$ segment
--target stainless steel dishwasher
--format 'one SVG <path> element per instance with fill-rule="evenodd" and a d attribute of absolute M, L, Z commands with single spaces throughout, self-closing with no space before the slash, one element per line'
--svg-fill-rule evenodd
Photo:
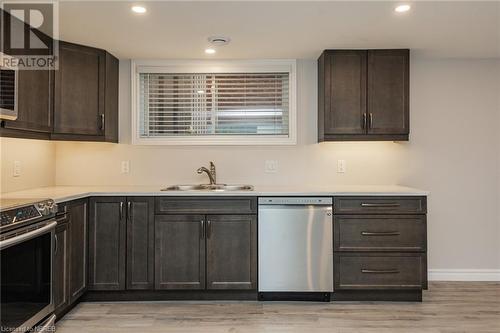
<path fill-rule="evenodd" d="M 324 197 L 265 197 L 258 200 L 258 279 L 259 299 L 264 300 L 284 299 L 311 300 L 329 300 L 330 294 L 333 290 L 333 269 L 332 198 Z"/>

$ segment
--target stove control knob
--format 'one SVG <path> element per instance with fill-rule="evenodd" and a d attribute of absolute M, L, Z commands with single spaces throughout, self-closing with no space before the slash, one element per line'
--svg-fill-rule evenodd
<path fill-rule="evenodd" d="M 50 213 L 55 213 L 53 214 L 57 213 L 58 209 L 58 205 L 56 203 L 52 202 L 51 202 L 49 207 Z"/>
<path fill-rule="evenodd" d="M 44 216 L 50 214 L 50 208 L 47 204 L 43 203 L 39 203 L 41 204 L 38 204 L 38 209 L 41 215 Z"/>

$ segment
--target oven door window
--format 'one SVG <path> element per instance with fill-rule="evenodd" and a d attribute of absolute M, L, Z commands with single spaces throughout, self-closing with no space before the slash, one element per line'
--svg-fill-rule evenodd
<path fill-rule="evenodd" d="M 1 328 L 2 332 L 8 332 L 21 327 L 30 319 L 50 304 L 51 300 L 51 233 L 47 233 L 33 239 L 22 242 L 5 249 L 1 249 Z"/>

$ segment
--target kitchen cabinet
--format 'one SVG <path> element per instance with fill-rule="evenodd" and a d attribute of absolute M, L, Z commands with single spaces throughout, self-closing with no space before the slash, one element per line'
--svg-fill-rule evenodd
<path fill-rule="evenodd" d="M 70 225 L 70 278 L 69 289 L 70 303 L 72 303 L 82 295 L 87 290 L 87 249 L 88 221 L 88 199 L 72 201 L 67 206 L 67 213 L 69 217 Z"/>
<path fill-rule="evenodd" d="M 91 197 L 89 205 L 89 279 L 88 286 L 89 290 L 125 290 L 126 240 L 126 234 L 125 197 Z"/>
<path fill-rule="evenodd" d="M 155 232 L 155 289 L 216 290 L 252 290 L 256 289 L 257 280 L 256 275 L 257 266 L 256 211 L 256 198 L 245 197 L 212 198 L 204 197 L 156 197 Z"/>
<path fill-rule="evenodd" d="M 57 217 L 58 224 L 55 231 L 54 268 L 53 272 L 55 313 L 58 315 L 63 313 L 84 294 L 87 288 L 87 251 L 88 199 L 81 199 L 61 204 L 60 205 L 60 212 Z"/>
<path fill-rule="evenodd" d="M 205 289 L 205 216 L 201 215 L 159 215 L 155 217 L 155 289 Z"/>
<path fill-rule="evenodd" d="M 59 67 L 55 75 L 54 98 L 54 123 L 51 139 L 69 140 L 118 142 L 118 60 L 106 51 L 91 47 L 60 41 L 59 46 Z"/>
<path fill-rule="evenodd" d="M 255 215 L 207 215 L 206 237 L 207 259 L 207 289 L 255 289 L 257 280 L 256 275 L 257 260 L 256 239 L 257 224 Z"/>
<path fill-rule="evenodd" d="M 408 140 L 409 132 L 409 49 L 396 49 L 394 50 L 325 50 L 318 60 L 318 141 L 383 140 Z"/>
<path fill-rule="evenodd" d="M 154 219 L 153 198 L 145 197 L 94 197 L 90 200 L 89 253 L 89 290 L 136 290 L 153 289 L 154 276 Z"/>
<path fill-rule="evenodd" d="M 118 142 L 118 59 L 106 51 L 92 47 L 61 41 L 54 41 L 50 37 L 35 29 L 29 29 L 47 44 L 59 43 L 58 70 L 19 70 L 18 75 L 18 118 L 14 120 L 1 120 L 0 136 L 40 139 Z M 19 50 L 6 47 L 5 53 L 14 56 Z M 3 18 L 7 23 L 13 18 L 6 12 L 2 12 Z"/>
<path fill-rule="evenodd" d="M 57 317 L 66 310 L 70 303 L 69 291 L 70 261 L 69 222 L 66 217 L 58 220 L 58 224 L 55 231 L 54 269 L 53 272 L 53 293 L 55 310 L 54 311 Z"/>
<path fill-rule="evenodd" d="M 127 237 L 126 278 L 126 289 L 130 290 L 139 289 L 153 289 L 154 279 L 154 206 L 154 199 L 149 197 L 127 197 L 126 201 L 127 209 Z"/>
<path fill-rule="evenodd" d="M 20 70 L 18 73 L 18 116 L 16 120 L 6 120 L 3 122 L 2 135 L 29 138 L 49 139 L 52 128 L 52 88 L 54 73 L 49 70 Z"/>
<path fill-rule="evenodd" d="M 427 206 L 426 197 L 395 197 L 391 196 L 369 197 L 346 197 L 334 197 L 334 292 L 331 297 L 335 300 L 421 300 L 422 294 L 422 289 L 427 289 L 427 249 L 426 220 Z"/>

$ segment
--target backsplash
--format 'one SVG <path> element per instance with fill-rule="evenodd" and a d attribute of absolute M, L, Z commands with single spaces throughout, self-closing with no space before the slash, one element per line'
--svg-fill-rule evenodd
<path fill-rule="evenodd" d="M 7 192 L 21 190 L 35 187 L 52 186 L 55 184 L 56 143 L 51 141 L 5 138 L 0 138 L 1 162 L 1 178 L 0 187 L 2 193 Z M 19 175 L 14 177 L 14 167 L 15 161 L 19 163 L 18 167 Z"/>

